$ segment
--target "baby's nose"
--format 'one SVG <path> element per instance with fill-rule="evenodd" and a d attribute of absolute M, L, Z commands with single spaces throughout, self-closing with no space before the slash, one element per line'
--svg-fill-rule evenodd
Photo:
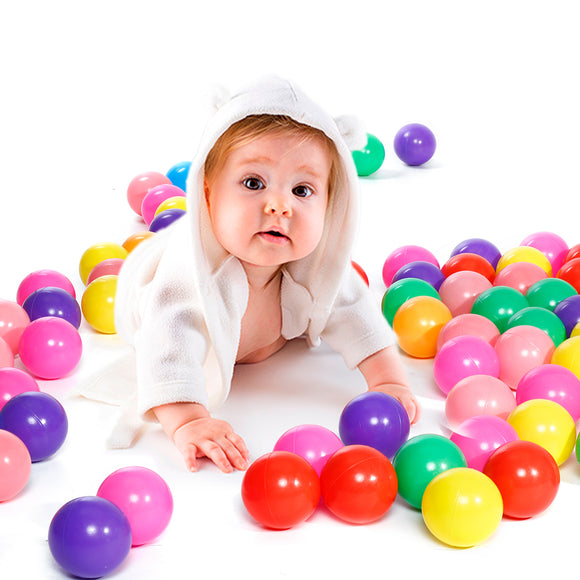
<path fill-rule="evenodd" d="M 269 215 L 278 215 L 286 217 L 291 217 L 292 213 L 291 207 L 289 202 L 283 196 L 279 195 L 272 195 L 266 202 L 264 209 L 265 213 Z"/>

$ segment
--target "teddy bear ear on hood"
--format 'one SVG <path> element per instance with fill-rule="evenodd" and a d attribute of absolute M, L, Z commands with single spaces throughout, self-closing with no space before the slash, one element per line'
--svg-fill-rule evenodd
<path fill-rule="evenodd" d="M 352 151 L 363 149 L 366 145 L 368 140 L 366 131 L 360 119 L 353 115 L 340 115 L 342 116 L 335 117 L 334 120 L 340 133 L 348 148 Z"/>

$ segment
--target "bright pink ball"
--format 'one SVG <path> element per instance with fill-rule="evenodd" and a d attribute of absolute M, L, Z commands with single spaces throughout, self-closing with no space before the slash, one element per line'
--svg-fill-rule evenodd
<path fill-rule="evenodd" d="M 171 184 L 171 180 L 165 175 L 161 173 L 153 171 L 149 171 L 140 174 L 134 177 L 129 184 L 127 191 L 127 201 L 134 212 L 141 216 L 141 207 L 144 199 L 149 190 L 161 184 Z"/>
<path fill-rule="evenodd" d="M 180 188 L 171 184 L 161 184 L 150 189 L 144 197 L 141 208 L 141 214 L 146 224 L 150 225 L 160 204 L 164 201 L 172 197 L 185 197 L 185 192 Z"/>
<path fill-rule="evenodd" d="M 39 391 L 38 384 L 34 378 L 24 371 L 16 368 L 7 367 L 5 368 L 0 368 L 0 411 L 8 400 L 21 393 L 31 391 Z"/>
<path fill-rule="evenodd" d="M 545 271 L 537 265 L 529 262 L 515 262 L 506 266 L 497 274 L 493 286 L 507 286 L 515 289 L 525 295 L 529 288 L 535 283 L 548 277 Z"/>
<path fill-rule="evenodd" d="M 554 233 L 550 232 L 537 232 L 526 237 L 520 244 L 520 246 L 528 246 L 536 248 L 544 254 L 551 264 L 553 273 L 559 272 L 558 271 L 565 260 L 569 250 L 567 243 L 561 237 Z"/>
<path fill-rule="evenodd" d="M 63 289 L 76 298 L 75 290 L 71 281 L 64 275 L 56 271 L 48 269 L 43 269 L 31 273 L 24 278 L 20 284 L 17 291 L 17 304 L 22 305 L 28 296 L 38 289 L 49 287 L 55 287 Z"/>
<path fill-rule="evenodd" d="M 439 289 L 439 294 L 443 302 L 449 309 L 453 316 L 469 313 L 476 298 L 484 291 L 492 287 L 492 283 L 484 276 L 480 273 L 468 270 L 464 270 L 452 274 L 444 280 Z"/>
<path fill-rule="evenodd" d="M 438 350 L 448 341 L 459 336 L 467 335 L 476 336 L 483 339 L 493 346 L 500 335 L 499 331 L 495 324 L 487 318 L 478 314 L 466 313 L 452 318 L 440 331 L 437 342 L 437 348 Z"/>
<path fill-rule="evenodd" d="M 407 245 L 398 248 L 389 254 L 383 266 L 382 274 L 383 280 L 386 286 L 390 285 L 394 276 L 400 268 L 414 261 L 422 261 L 431 263 L 439 268 L 439 263 L 435 256 L 428 250 L 420 246 L 412 245 Z"/>
<path fill-rule="evenodd" d="M 22 306 L 15 302 L 0 299 L 0 338 L 4 340 L 10 348 L 14 356 L 18 353 L 18 346 L 21 334 L 30 321 L 27 313 Z"/>

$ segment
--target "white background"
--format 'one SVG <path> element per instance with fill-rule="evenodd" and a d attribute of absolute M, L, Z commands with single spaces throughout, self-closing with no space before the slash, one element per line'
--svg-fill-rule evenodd
<path fill-rule="evenodd" d="M 144 170 L 162 171 L 194 156 L 207 88 L 217 82 L 233 88 L 269 71 L 292 78 L 333 114 L 354 113 L 384 142 L 388 156 L 379 173 L 362 181 L 362 222 L 354 259 L 368 271 L 378 303 L 384 290 L 380 274 L 385 257 L 398 246 L 415 243 L 431 249 L 443 264 L 456 244 L 469 237 L 486 237 L 504 251 L 516 246 L 528 234 L 542 230 L 557 232 L 572 246 L 580 242 L 578 172 L 580 123 L 579 40 L 574 2 L 444 1 L 273 2 L 115 1 L 25 1 L 4 3 L 0 9 L 0 297 L 14 300 L 20 279 L 33 270 L 50 267 L 68 275 L 82 294 L 77 264 L 85 248 L 102 240 L 120 243 L 142 226 L 124 198 L 129 180 Z M 380 577 L 408 574 L 412 577 L 555 576 L 574 569 L 577 544 L 575 529 L 580 506 L 580 470 L 574 456 L 561 468 L 562 483 L 556 500 L 544 514 L 523 522 L 503 520 L 493 537 L 480 546 L 463 551 L 445 547 L 428 533 L 419 514 L 399 499 L 379 523 L 352 527 L 319 510 L 307 523 L 285 532 L 265 531 L 248 517 L 239 498 L 242 474 L 224 475 L 208 463 L 196 474 L 187 474 L 171 444 L 153 428 L 129 451 L 106 451 L 103 443 L 116 409 L 71 397 L 69 392 L 116 351 L 116 337 L 98 336 L 83 325 L 84 355 L 75 375 L 40 387 L 63 401 L 70 421 L 68 441 L 54 458 L 34 465 L 28 485 L 16 499 L 0 505 L 0 562 L 2 578 L 66 578 L 51 558 L 46 539 L 51 518 L 61 505 L 78 496 L 95 494 L 103 478 L 120 466 L 143 465 L 160 472 L 172 489 L 176 506 L 170 527 L 154 544 L 134 550 L 112 578 L 232 577 L 252 574 L 255 578 Z M 270 450 L 281 433 L 295 425 L 312 422 L 336 430 L 343 404 L 365 389 L 360 375 L 346 370 L 339 356 L 325 348 L 310 353 L 297 342 L 263 364 L 237 369 L 232 396 L 220 412 L 246 438 L 253 459 Z M 394 155 L 392 141 L 397 129 L 410 122 L 422 122 L 433 130 L 439 143 L 435 158 L 424 168 L 406 168 Z M 412 383 L 424 407 L 423 419 L 410 433 L 445 432 L 443 398 L 432 379 L 431 362 L 405 359 Z"/>

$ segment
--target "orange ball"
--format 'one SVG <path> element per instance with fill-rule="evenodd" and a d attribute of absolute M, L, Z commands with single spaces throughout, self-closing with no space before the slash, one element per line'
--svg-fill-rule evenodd
<path fill-rule="evenodd" d="M 142 242 L 147 239 L 153 236 L 155 232 L 151 232 L 146 230 L 139 232 L 135 233 L 130 236 L 123 242 L 122 247 L 129 253 Z"/>

